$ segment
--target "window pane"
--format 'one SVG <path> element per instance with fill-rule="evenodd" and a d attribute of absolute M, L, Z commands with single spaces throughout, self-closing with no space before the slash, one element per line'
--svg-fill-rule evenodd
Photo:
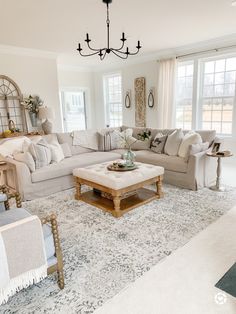
<path fill-rule="evenodd" d="M 199 112 L 202 112 L 201 120 L 201 124 L 203 128 L 210 129 L 214 129 L 220 134 L 232 134 L 233 113 L 235 92 L 236 70 L 236 58 L 231 58 L 223 59 L 221 58 L 215 61 L 207 61 L 203 62 L 203 69 L 204 69 L 202 85 L 200 91 L 202 90 L 202 94 L 199 95 L 201 100 L 202 108 Z"/>
<path fill-rule="evenodd" d="M 214 70 L 215 62 L 213 61 L 209 62 L 206 62 L 205 65 L 205 73 L 214 73 Z"/>
<path fill-rule="evenodd" d="M 215 72 L 221 72 L 225 70 L 225 59 L 221 59 L 223 60 L 217 60 L 215 64 Z"/>
<path fill-rule="evenodd" d="M 108 123 L 110 127 L 118 127 L 122 125 L 122 91 L 121 76 L 119 75 L 110 75 L 112 76 L 108 76 L 104 77 L 105 95 L 106 101 L 107 123 Z"/>
<path fill-rule="evenodd" d="M 227 58 L 226 65 L 226 71 L 235 70 L 236 70 L 236 58 L 229 58 L 228 60 Z"/>

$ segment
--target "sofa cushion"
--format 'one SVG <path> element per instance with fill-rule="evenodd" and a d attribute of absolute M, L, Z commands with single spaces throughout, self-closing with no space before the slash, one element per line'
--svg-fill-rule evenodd
<path fill-rule="evenodd" d="M 52 162 L 54 162 L 58 163 L 62 161 L 65 157 L 61 146 L 58 142 L 59 141 L 55 141 L 48 145 L 51 151 L 51 158 Z"/>
<path fill-rule="evenodd" d="M 37 169 L 32 175 L 32 182 L 39 182 L 59 177 L 70 175 L 72 174 L 74 168 L 85 167 L 90 165 L 104 162 L 109 161 L 113 161 L 120 158 L 120 155 L 115 153 L 109 152 L 95 152 L 91 153 L 87 153 L 80 155 L 78 155 L 65 159 L 59 163 L 55 164 L 51 164 L 43 168 Z"/>
<path fill-rule="evenodd" d="M 61 147 L 65 158 L 72 157 L 72 154 L 71 149 L 68 143 L 67 143 L 60 144 Z"/>
<path fill-rule="evenodd" d="M 136 154 L 136 161 L 155 165 L 164 167 L 165 170 L 183 173 L 187 172 L 188 165 L 183 158 L 176 156 L 170 156 L 163 154 L 157 154 L 151 151 L 137 151 Z"/>
<path fill-rule="evenodd" d="M 79 146 L 74 146 L 73 143 L 73 139 L 71 135 L 71 133 L 57 133 L 58 142 L 61 144 L 66 143 L 68 143 L 70 147 L 72 155 L 84 154 L 85 153 L 93 152 L 93 150 Z"/>

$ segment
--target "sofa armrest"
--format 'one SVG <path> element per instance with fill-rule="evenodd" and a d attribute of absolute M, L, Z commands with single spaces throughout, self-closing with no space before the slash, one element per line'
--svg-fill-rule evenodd
<path fill-rule="evenodd" d="M 205 155 L 213 149 L 209 148 L 206 150 L 190 156 L 188 166 L 188 172 L 190 172 L 195 178 L 196 186 L 197 190 L 199 188 L 207 187 L 213 184 L 216 174 L 216 168 L 217 166 L 216 161 L 214 158 L 210 158 Z"/>
<path fill-rule="evenodd" d="M 8 186 L 12 187 L 23 196 L 24 187 L 27 185 L 32 183 L 31 178 L 31 174 L 29 169 L 26 164 L 23 163 L 15 160 L 11 158 L 6 158 L 5 160 L 9 166 L 9 171 L 7 171 L 7 180 Z"/>

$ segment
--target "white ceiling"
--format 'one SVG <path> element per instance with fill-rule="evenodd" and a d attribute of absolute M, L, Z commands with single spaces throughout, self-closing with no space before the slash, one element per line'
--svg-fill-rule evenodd
<path fill-rule="evenodd" d="M 231 0 L 122 0 L 113 0 L 110 9 L 112 46 L 119 46 L 119 39 L 123 30 L 128 35 L 130 48 L 136 47 L 136 41 L 140 38 L 143 48 L 142 55 L 150 54 L 158 51 L 195 43 L 236 33 L 236 7 L 231 7 Z M 100 63 L 97 56 L 88 59 L 78 56 L 76 50 L 78 41 L 84 41 L 86 32 L 90 34 L 92 40 L 91 44 L 97 47 L 104 46 L 106 39 L 106 6 L 100 0 L 0 0 L 1 15 L 0 24 L 0 45 L 8 45 L 54 52 L 60 55 L 62 62 L 73 60 L 79 65 L 95 65 Z M 108 56 L 106 64 L 111 63 L 115 60 Z"/>

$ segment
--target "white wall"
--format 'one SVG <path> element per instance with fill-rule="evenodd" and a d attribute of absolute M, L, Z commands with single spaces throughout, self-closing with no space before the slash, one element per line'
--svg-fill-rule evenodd
<path fill-rule="evenodd" d="M 135 78 L 140 77 L 146 77 L 146 89 L 147 93 L 146 98 L 148 97 L 148 92 L 151 87 L 157 87 L 158 73 L 158 63 L 155 61 L 149 61 L 141 64 L 129 65 L 125 67 L 114 69 L 109 72 L 99 72 L 94 74 L 96 107 L 96 125 L 98 128 L 102 128 L 106 126 L 105 115 L 104 101 L 103 90 L 103 76 L 109 74 L 109 73 L 120 72 L 122 76 L 123 94 L 123 124 L 130 126 L 135 126 L 135 101 L 134 82 Z M 146 112 L 146 125 L 150 127 L 157 127 L 157 122 L 158 108 L 156 103 L 154 108 L 150 109 L 147 105 Z M 124 105 L 124 97 L 127 90 L 131 90 L 132 95 L 131 96 L 132 103 L 131 108 L 127 109 Z"/>
<path fill-rule="evenodd" d="M 93 73 L 89 72 L 80 72 L 67 69 L 60 68 L 60 66 L 59 65 L 58 70 L 59 91 L 70 91 L 83 90 L 85 93 L 85 98 L 87 118 L 87 124 L 88 128 L 92 128 L 96 127 L 95 107 L 94 102 L 94 77 Z"/>
<path fill-rule="evenodd" d="M 38 94 L 44 101 L 45 105 L 52 108 L 55 114 L 56 119 L 53 123 L 53 131 L 62 131 L 62 122 L 60 109 L 58 89 L 57 66 L 56 59 L 48 58 L 19 55 L 0 53 L 0 72 L 2 75 L 6 75 L 13 79 L 17 83 L 20 88 L 23 95 Z"/>

